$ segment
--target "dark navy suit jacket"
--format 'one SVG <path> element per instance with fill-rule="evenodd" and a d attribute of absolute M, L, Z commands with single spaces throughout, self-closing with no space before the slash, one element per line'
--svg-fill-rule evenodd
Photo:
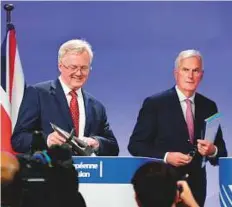
<path fill-rule="evenodd" d="M 36 130 L 42 130 L 46 138 L 53 130 L 50 125 L 50 122 L 55 124 L 66 131 L 70 132 L 74 126 L 73 125 L 69 108 L 67 101 L 59 80 L 54 81 L 49 81 L 37 84 L 34 86 L 29 86 L 26 90 L 20 109 L 19 116 L 12 137 L 12 145 L 14 150 L 18 152 L 29 152 L 32 139 L 32 133 Z M 119 149 L 117 141 L 108 123 L 105 109 L 103 105 L 88 93 L 82 90 L 83 94 L 86 117 L 84 136 L 97 138 L 100 144 L 98 155 L 109 155 L 115 156 L 119 154 Z"/>
<path fill-rule="evenodd" d="M 166 152 L 181 152 L 187 154 L 194 148 L 194 145 L 190 143 L 187 126 L 175 87 L 159 94 L 146 98 L 141 109 L 133 132 L 130 138 L 128 149 L 131 154 L 135 156 L 155 157 L 156 158 L 164 159 Z M 197 144 L 197 140 L 203 136 L 205 127 L 205 119 L 211 116 L 217 112 L 217 107 L 215 103 L 207 98 L 196 92 L 195 99 L 195 124 L 194 122 L 195 130 L 195 145 Z M 184 167 L 180 167 L 177 169 L 182 175 L 188 173 L 195 176 L 191 179 L 195 179 L 195 183 L 199 182 L 199 186 L 203 188 L 201 192 L 205 191 L 206 183 L 206 179 L 205 168 L 201 168 L 202 158 L 198 153 L 189 165 Z M 227 152 L 224 141 L 223 141 L 221 128 L 219 128 L 214 145 L 215 144 L 217 146 L 218 150 L 217 156 L 213 158 L 206 158 L 214 165 L 218 164 L 218 157 L 227 156 Z"/>

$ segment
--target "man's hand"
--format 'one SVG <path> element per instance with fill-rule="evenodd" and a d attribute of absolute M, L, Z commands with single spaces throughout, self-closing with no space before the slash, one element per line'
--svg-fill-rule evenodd
<path fill-rule="evenodd" d="M 177 184 L 178 187 L 181 187 L 181 191 L 179 195 L 179 201 L 185 204 L 186 206 L 191 207 L 199 207 L 199 206 L 193 196 L 191 190 L 188 185 L 186 181 L 178 181 Z"/>
<path fill-rule="evenodd" d="M 211 142 L 207 140 L 198 139 L 197 141 L 198 145 L 197 143 L 198 152 L 203 156 L 210 156 L 214 154 L 216 150 L 215 145 Z"/>
<path fill-rule="evenodd" d="M 188 155 L 178 152 L 168 152 L 166 162 L 167 160 L 167 163 L 177 167 L 186 165 L 190 163 L 192 159 L 192 157 Z"/>
<path fill-rule="evenodd" d="M 47 140 L 47 146 L 50 147 L 53 145 L 61 145 L 65 143 L 66 141 L 66 139 L 61 136 L 56 132 L 53 132 L 49 134 Z"/>
<path fill-rule="evenodd" d="M 99 144 L 98 140 L 90 137 L 80 137 L 82 138 L 79 138 L 85 142 L 94 149 L 98 149 L 99 148 Z"/>

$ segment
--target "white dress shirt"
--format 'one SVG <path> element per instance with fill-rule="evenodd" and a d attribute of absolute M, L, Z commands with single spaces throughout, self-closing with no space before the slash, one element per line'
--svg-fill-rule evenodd
<path fill-rule="evenodd" d="M 179 89 L 178 86 L 175 86 L 176 91 L 179 99 L 180 103 L 183 113 L 185 119 L 186 121 L 186 118 L 187 104 L 185 100 L 188 99 L 191 101 L 191 105 L 192 109 L 193 117 L 195 117 L 195 102 L 194 104 L 195 92 L 191 97 L 187 98 Z"/>
<path fill-rule="evenodd" d="M 83 137 L 84 135 L 85 124 L 86 120 L 85 109 L 83 96 L 81 88 L 77 90 L 76 91 L 77 95 L 77 99 L 79 107 L 79 138 Z M 71 99 L 71 95 L 68 93 L 72 90 L 63 82 L 61 77 L 59 77 L 60 82 L 64 92 L 67 100 L 68 106 L 70 106 Z"/>

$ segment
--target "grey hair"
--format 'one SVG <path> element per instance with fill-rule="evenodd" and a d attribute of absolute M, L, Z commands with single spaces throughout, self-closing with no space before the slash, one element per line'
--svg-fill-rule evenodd
<path fill-rule="evenodd" d="M 58 53 L 58 62 L 60 62 L 60 61 L 68 52 L 73 51 L 79 53 L 83 53 L 81 52 L 87 51 L 90 57 L 90 64 L 92 61 L 93 57 L 93 53 L 91 45 L 86 41 L 81 39 L 74 39 L 66 42 L 61 45 L 59 50 Z"/>
<path fill-rule="evenodd" d="M 201 60 L 202 64 L 203 67 L 203 59 L 201 54 L 198 50 L 190 49 L 189 50 L 185 50 L 180 52 L 175 61 L 175 68 L 177 69 L 179 67 L 180 61 L 186 58 L 193 57 L 197 57 Z"/>

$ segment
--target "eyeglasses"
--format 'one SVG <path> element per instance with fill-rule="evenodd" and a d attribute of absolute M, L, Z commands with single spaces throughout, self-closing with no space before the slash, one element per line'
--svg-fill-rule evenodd
<path fill-rule="evenodd" d="M 193 72 L 194 75 L 198 76 L 202 74 L 203 72 L 203 70 L 198 68 L 194 69 L 190 70 L 192 69 L 186 68 L 182 68 L 179 70 L 185 74 L 188 74 L 189 72 Z"/>
<path fill-rule="evenodd" d="M 90 69 L 90 67 L 86 65 L 79 66 L 77 65 L 73 65 L 67 66 L 62 63 L 62 64 L 66 69 L 71 71 L 74 72 L 80 71 L 82 74 L 86 74 Z"/>

